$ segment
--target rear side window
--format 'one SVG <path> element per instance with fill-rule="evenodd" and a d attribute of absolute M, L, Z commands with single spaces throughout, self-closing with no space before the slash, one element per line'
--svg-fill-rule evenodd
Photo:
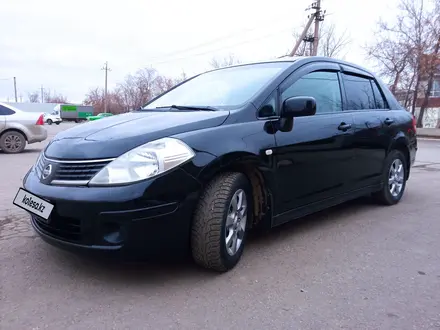
<path fill-rule="evenodd" d="M 370 79 L 353 75 L 343 74 L 344 79 L 344 83 L 347 99 L 347 110 L 361 110 L 376 109 L 375 100 L 373 90 Z"/>
<path fill-rule="evenodd" d="M 317 106 L 316 113 L 329 113 L 342 111 L 341 93 L 339 84 L 338 75 L 336 72 L 317 71 L 305 75 L 284 90 L 281 95 L 281 102 L 284 102 L 287 98 L 299 96 L 309 96 L 315 98 Z"/>
<path fill-rule="evenodd" d="M 388 105 L 382 94 L 379 89 L 377 83 L 373 80 L 371 80 L 371 82 L 373 89 L 376 107 L 376 109 L 388 109 Z"/>
<path fill-rule="evenodd" d="M 11 115 L 15 113 L 14 111 L 8 108 L 1 105 L 0 106 L 0 115 Z"/>

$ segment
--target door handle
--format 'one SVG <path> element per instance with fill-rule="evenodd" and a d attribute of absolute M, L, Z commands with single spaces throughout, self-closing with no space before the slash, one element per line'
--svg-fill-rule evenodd
<path fill-rule="evenodd" d="M 384 122 L 386 125 L 390 125 L 395 122 L 393 121 L 395 120 L 388 118 L 386 118 Z"/>
<path fill-rule="evenodd" d="M 343 122 L 344 123 L 342 123 L 338 126 L 338 130 L 345 131 L 346 131 L 352 127 L 352 125 L 351 124 L 347 124 Z"/>

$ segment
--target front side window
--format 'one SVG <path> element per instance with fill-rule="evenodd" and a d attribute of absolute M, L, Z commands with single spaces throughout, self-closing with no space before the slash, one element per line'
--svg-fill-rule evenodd
<path fill-rule="evenodd" d="M 295 82 L 281 93 L 281 101 L 284 102 L 287 98 L 301 96 L 307 96 L 315 98 L 317 106 L 316 113 L 329 113 L 342 111 L 342 107 L 341 94 L 337 72 L 316 71 L 305 75 Z"/>
<path fill-rule="evenodd" d="M 11 115 L 15 113 L 14 111 L 4 106 L 0 105 L 0 115 Z"/>
<path fill-rule="evenodd" d="M 346 92 L 347 100 L 347 110 L 361 110 L 376 109 L 375 100 L 371 83 L 369 78 L 366 78 L 348 74 L 343 74 L 344 80 L 344 84 Z"/>
<path fill-rule="evenodd" d="M 216 108 L 230 108 L 242 105 L 268 84 L 283 70 L 290 66 L 292 62 L 278 62 L 276 63 L 266 63 L 233 67 L 213 71 L 202 74 L 186 82 L 146 105 L 143 109 L 154 109 L 158 107 L 166 107 L 171 105 L 184 106 L 208 106 Z"/>

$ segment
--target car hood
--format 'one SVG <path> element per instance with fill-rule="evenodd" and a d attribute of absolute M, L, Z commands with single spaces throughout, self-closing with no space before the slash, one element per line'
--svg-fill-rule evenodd
<path fill-rule="evenodd" d="M 59 133 L 55 136 L 45 149 L 45 155 L 50 158 L 65 159 L 88 159 L 111 158 L 117 157 L 133 148 L 153 140 L 182 133 L 221 125 L 227 118 L 230 112 L 226 111 L 143 111 L 123 114 L 104 118 L 98 121 L 84 123 Z"/>

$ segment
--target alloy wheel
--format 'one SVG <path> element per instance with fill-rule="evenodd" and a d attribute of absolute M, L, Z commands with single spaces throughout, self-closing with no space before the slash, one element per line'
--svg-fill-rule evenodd
<path fill-rule="evenodd" d="M 391 165 L 390 167 L 388 179 L 388 184 L 389 190 L 391 194 L 393 197 L 397 197 L 401 192 L 403 187 L 404 179 L 404 175 L 405 173 L 403 164 L 401 160 L 399 159 L 395 159 Z"/>
<path fill-rule="evenodd" d="M 241 244 L 242 244 L 246 228 L 247 216 L 247 203 L 246 194 L 243 189 L 238 189 L 234 194 L 229 205 L 225 228 L 225 236 L 226 250 L 230 256 L 234 256 L 240 248 Z"/>

